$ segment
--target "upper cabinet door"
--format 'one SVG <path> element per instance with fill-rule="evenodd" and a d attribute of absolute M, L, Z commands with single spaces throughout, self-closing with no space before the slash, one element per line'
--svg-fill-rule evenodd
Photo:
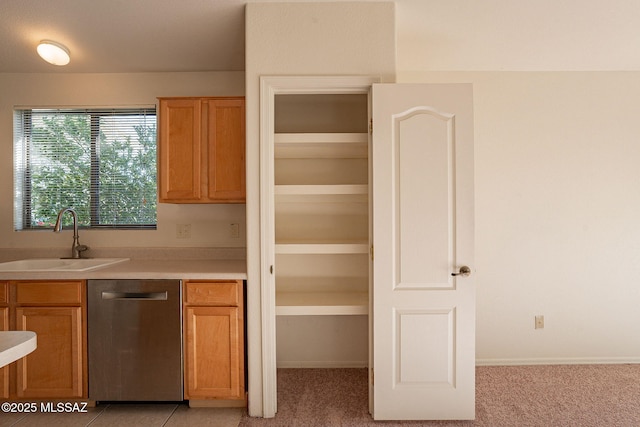
<path fill-rule="evenodd" d="M 424 85 L 378 84 L 373 86 L 373 234 L 375 253 L 373 264 L 373 339 L 374 394 L 373 415 L 375 420 L 394 419 L 435 420 L 440 419 L 473 419 L 475 415 L 475 302 L 474 275 L 459 275 L 462 266 L 473 267 L 473 121 L 471 85 Z"/>
<path fill-rule="evenodd" d="M 244 99 L 212 99 L 208 101 L 208 199 L 233 202 L 244 202 L 245 198 L 245 104 Z"/>
<path fill-rule="evenodd" d="M 245 203 L 245 102 L 244 97 L 207 97 L 203 98 L 160 98 L 159 133 L 159 201 L 170 203 Z"/>
<path fill-rule="evenodd" d="M 201 196 L 201 134 L 202 124 L 201 103 L 200 99 L 187 98 L 183 99 L 160 99 L 159 137 L 159 163 L 158 167 L 159 195 L 160 202 L 192 202 L 200 200 Z"/>

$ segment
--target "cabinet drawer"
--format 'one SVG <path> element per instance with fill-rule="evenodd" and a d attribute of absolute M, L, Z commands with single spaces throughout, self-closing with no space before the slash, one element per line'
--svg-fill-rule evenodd
<path fill-rule="evenodd" d="M 214 305 L 221 306 L 239 306 L 242 300 L 242 281 L 187 281 L 185 284 L 185 302 L 189 304 Z"/>
<path fill-rule="evenodd" d="M 0 304 L 7 304 L 8 302 L 8 283 L 4 282 L 0 282 Z"/>
<path fill-rule="evenodd" d="M 45 282 L 20 282 L 16 283 L 16 304 L 69 304 L 80 305 L 82 302 L 82 281 L 47 281 Z"/>

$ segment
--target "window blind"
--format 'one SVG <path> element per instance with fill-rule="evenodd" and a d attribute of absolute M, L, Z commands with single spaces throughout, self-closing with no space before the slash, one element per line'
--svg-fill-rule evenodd
<path fill-rule="evenodd" d="M 155 228 L 157 200 L 156 137 L 156 107 L 140 108 L 74 109 L 15 109 L 14 114 L 14 229 L 19 230 L 52 228 L 59 210 L 69 206 L 78 213 L 79 226 L 87 228 Z"/>

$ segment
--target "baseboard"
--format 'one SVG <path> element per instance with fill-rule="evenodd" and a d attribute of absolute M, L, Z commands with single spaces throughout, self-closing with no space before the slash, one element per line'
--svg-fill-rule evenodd
<path fill-rule="evenodd" d="M 364 368 L 368 367 L 368 361 L 277 361 L 277 368 Z"/>
<path fill-rule="evenodd" d="M 476 359 L 476 366 L 507 366 L 530 365 L 564 365 L 587 364 L 640 364 L 640 357 L 611 357 L 607 358 L 597 357 L 590 357 L 586 358 L 529 358 L 497 359 Z M 277 368 L 364 368 L 368 367 L 368 361 L 277 361 Z"/>
<path fill-rule="evenodd" d="M 508 359 L 476 359 L 476 366 L 507 366 L 530 365 L 555 365 L 588 364 L 640 364 L 640 357 L 588 357 L 586 358 L 540 358 Z"/>

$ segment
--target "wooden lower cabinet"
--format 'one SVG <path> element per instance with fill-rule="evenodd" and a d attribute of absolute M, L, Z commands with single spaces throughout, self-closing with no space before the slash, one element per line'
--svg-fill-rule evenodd
<path fill-rule="evenodd" d="M 9 399 L 9 365 L 0 368 L 0 399 Z M 8 307 L 0 307 L 0 331 L 7 331 L 9 326 L 8 319 Z"/>
<path fill-rule="evenodd" d="M 8 295 L 8 282 L 0 282 L 0 331 L 5 331 L 9 330 L 9 318 Z M 0 399 L 9 399 L 9 365 L 4 367 L 0 368 Z"/>
<path fill-rule="evenodd" d="M 9 399 L 58 399 L 63 398 L 86 399 L 88 391 L 86 348 L 86 281 L 9 281 L 9 291 L 8 317 L 10 324 L 10 330 L 23 330 L 34 331 L 37 336 L 37 348 L 27 356 L 10 365 Z"/>
<path fill-rule="evenodd" d="M 33 330 L 37 336 L 37 348 L 32 353 L 0 370 L 0 400 L 51 399 L 88 399 L 88 392 L 86 344 L 87 340 L 86 281 L 0 281 L 0 330 Z M 185 374 L 184 397 L 196 406 L 195 402 L 214 402 L 214 406 L 246 406 L 245 377 L 244 298 L 243 280 L 191 280 L 183 282 L 184 308 L 183 313 Z"/>
<path fill-rule="evenodd" d="M 16 330 L 35 331 L 38 339 L 37 349 L 26 357 L 17 361 L 16 394 L 18 398 L 60 398 L 64 397 L 75 398 L 85 397 L 83 387 L 83 363 L 84 359 L 82 350 L 83 334 L 82 312 L 81 307 L 18 307 L 16 311 Z"/>
<path fill-rule="evenodd" d="M 185 383 L 184 398 L 190 400 L 203 400 L 212 399 L 245 401 L 244 349 L 244 324 L 243 281 L 184 281 L 184 333 Z"/>

